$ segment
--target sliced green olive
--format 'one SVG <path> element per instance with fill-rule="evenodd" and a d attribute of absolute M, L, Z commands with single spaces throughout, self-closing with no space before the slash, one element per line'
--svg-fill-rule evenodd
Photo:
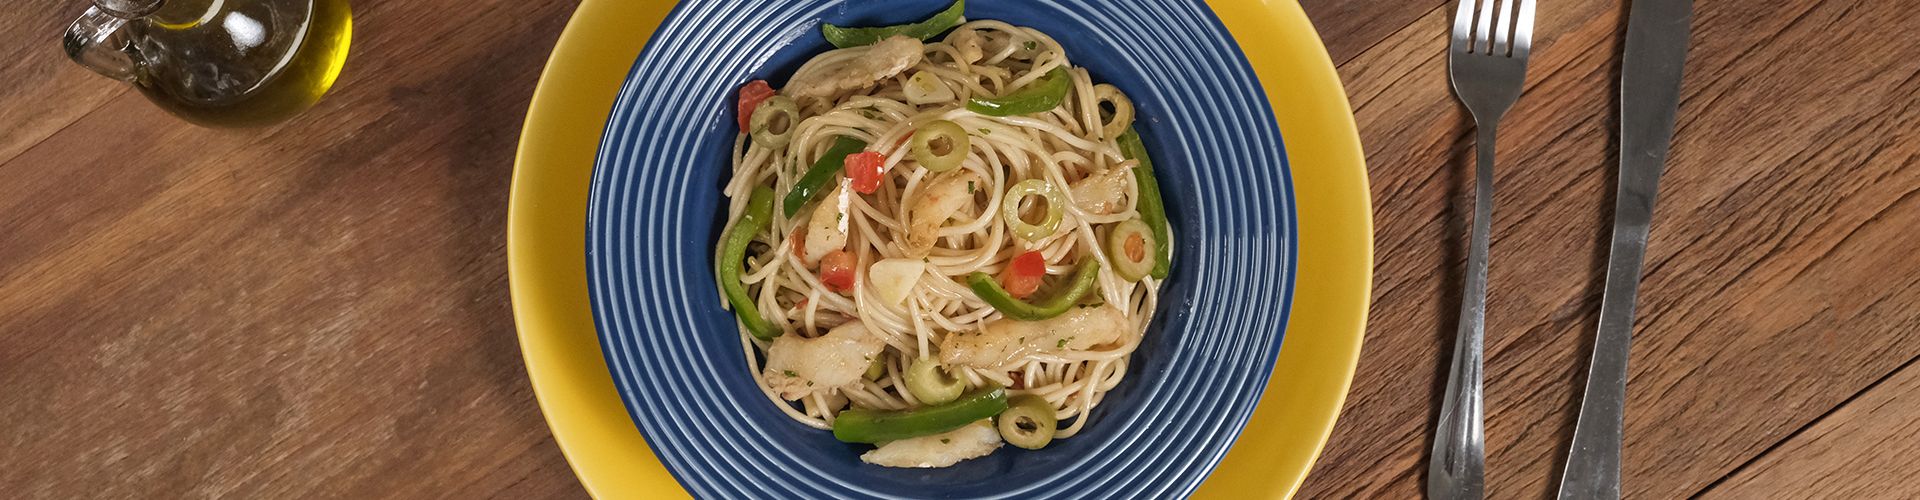
<path fill-rule="evenodd" d="M 1042 179 L 1023 180 L 1009 188 L 1001 203 L 1002 217 L 1015 235 L 1024 240 L 1031 242 L 1040 240 L 1054 234 L 1063 216 L 1064 197 L 1053 185 Z M 1039 223 L 1030 223 L 1021 218 L 1019 207 L 1021 200 L 1032 195 L 1042 196 L 1046 204 L 1046 212 Z"/>
<path fill-rule="evenodd" d="M 1136 218 L 1120 222 L 1113 226 L 1107 236 L 1105 244 L 1107 256 L 1112 263 L 1114 271 L 1121 277 L 1131 282 L 1136 282 L 1151 272 L 1156 263 L 1155 254 L 1156 243 L 1150 227 L 1140 219 Z"/>
<path fill-rule="evenodd" d="M 958 168 L 970 151 L 970 137 L 963 128 L 951 121 L 940 120 L 923 125 L 913 133 L 911 141 L 911 153 L 915 161 L 932 172 L 944 172 Z"/>
<path fill-rule="evenodd" d="M 884 352 L 874 356 L 865 374 L 865 379 L 872 381 L 877 381 L 884 377 L 887 373 L 886 356 Z"/>
<path fill-rule="evenodd" d="M 1134 108 L 1129 98 L 1115 87 L 1109 84 L 1094 85 L 1093 92 L 1097 101 L 1109 104 L 1114 108 L 1110 115 L 1102 110 L 1102 137 L 1117 138 L 1129 129 L 1134 119 Z"/>
<path fill-rule="evenodd" d="M 921 358 L 915 360 L 910 366 L 904 376 L 904 381 L 910 393 L 923 405 L 931 405 L 944 403 L 955 400 L 965 389 L 965 382 L 945 372 L 940 363 L 932 358 Z"/>
<path fill-rule="evenodd" d="M 1015 397 L 1009 400 L 1009 408 L 997 417 L 997 427 L 1002 437 L 1007 443 L 1024 449 L 1035 450 L 1045 447 L 1052 441 L 1058 430 L 1054 407 L 1039 396 L 1029 394 Z"/>
<path fill-rule="evenodd" d="M 782 147 L 789 143 L 800 119 L 797 104 L 792 98 L 777 95 L 768 99 L 755 109 L 751 115 L 749 125 L 750 135 L 755 144 L 770 148 Z"/>

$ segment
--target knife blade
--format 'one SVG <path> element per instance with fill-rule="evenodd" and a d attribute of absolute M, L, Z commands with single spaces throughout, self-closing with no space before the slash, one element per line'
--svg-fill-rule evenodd
<path fill-rule="evenodd" d="M 1583 399 L 1559 492 L 1561 500 L 1616 499 L 1620 497 L 1620 456 L 1628 359 L 1635 300 L 1659 181 L 1669 149 L 1679 100 L 1684 62 L 1689 39 L 1692 0 L 1633 0 L 1629 9 L 1621 75 L 1620 167 L 1614 229 L 1596 339 Z"/>

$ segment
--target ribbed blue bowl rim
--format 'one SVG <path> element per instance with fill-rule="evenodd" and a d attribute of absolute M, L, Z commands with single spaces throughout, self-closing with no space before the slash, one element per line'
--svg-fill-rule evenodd
<path fill-rule="evenodd" d="M 1128 378 L 1106 398 L 1082 434 L 1035 452 L 1010 448 L 945 469 L 905 470 L 861 465 L 856 447 L 789 420 L 760 393 L 749 376 L 731 314 L 721 308 L 710 257 L 726 211 L 718 189 L 725 180 L 736 127 L 731 97 L 740 83 L 760 77 L 780 86 L 800 62 L 828 47 L 817 33 L 818 22 L 873 26 L 916 20 L 947 5 L 945 0 L 888 2 L 691 0 L 680 3 L 654 33 L 619 90 L 594 166 L 586 232 L 589 295 L 606 362 L 629 413 L 661 461 L 689 492 L 704 498 L 845 498 L 1168 497 L 1189 495 L 1217 464 L 1252 414 L 1280 348 L 1294 288 L 1297 233 L 1291 178 L 1273 113 L 1244 55 L 1209 9 L 1199 0 L 1100 1 L 1096 0 L 973 0 L 967 16 L 1035 27 L 1059 39 L 1075 64 L 1128 93 L 1136 103 L 1137 126 L 1154 158 L 1176 237 L 1176 263 L 1148 336 L 1129 367 Z"/>

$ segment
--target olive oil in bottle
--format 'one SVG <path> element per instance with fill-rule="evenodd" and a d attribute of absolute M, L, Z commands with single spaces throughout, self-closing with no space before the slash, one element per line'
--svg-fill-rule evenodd
<path fill-rule="evenodd" d="M 311 107 L 328 91 L 343 66 L 351 38 L 351 14 L 346 0 L 122 0 L 149 4 L 150 8 L 129 19 L 126 12 L 105 10 L 113 1 L 95 0 L 98 7 L 87 14 L 119 16 L 94 23 L 96 46 L 85 46 L 87 17 L 76 23 L 67 36 L 67 50 L 76 60 L 99 72 L 133 84 L 150 100 L 172 113 L 197 124 L 220 127 L 239 127 L 271 124 L 293 116 Z"/>

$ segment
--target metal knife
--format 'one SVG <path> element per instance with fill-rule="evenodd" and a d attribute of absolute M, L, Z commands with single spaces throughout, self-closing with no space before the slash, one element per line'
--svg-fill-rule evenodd
<path fill-rule="evenodd" d="M 1620 167 L 1614 228 L 1596 340 L 1580 412 L 1558 495 L 1563 500 L 1619 499 L 1623 410 L 1634 305 L 1660 176 L 1665 163 L 1674 127 L 1689 36 L 1692 0 L 1633 0 L 1629 10 L 1622 66 L 1621 91 Z"/>

